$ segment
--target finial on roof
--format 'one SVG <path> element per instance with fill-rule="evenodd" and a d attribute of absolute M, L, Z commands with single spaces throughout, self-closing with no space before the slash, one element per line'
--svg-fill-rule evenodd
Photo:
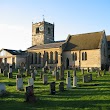
<path fill-rule="evenodd" d="M 44 14 L 43 16 L 43 21 L 45 21 Z"/>

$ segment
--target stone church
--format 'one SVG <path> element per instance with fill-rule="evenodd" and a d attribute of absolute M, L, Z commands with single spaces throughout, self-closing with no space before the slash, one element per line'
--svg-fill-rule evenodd
<path fill-rule="evenodd" d="M 51 67 L 59 66 L 63 65 L 65 69 L 70 68 L 85 68 L 85 69 L 89 67 L 90 68 L 98 68 L 102 69 L 106 67 L 108 64 L 108 45 L 106 36 L 105 31 L 96 32 L 81 34 L 73 35 L 69 35 L 66 40 L 60 41 L 54 41 L 54 24 L 52 24 L 44 21 L 38 23 L 32 24 L 32 46 L 27 49 L 28 55 L 28 65 L 31 65 L 39 67 L 43 67 L 47 61 L 47 65 Z"/>
<path fill-rule="evenodd" d="M 12 60 L 14 58 L 14 62 L 16 66 L 17 67 L 22 63 L 23 63 L 27 66 L 31 66 L 30 65 L 40 68 L 45 66 L 43 65 L 47 64 L 48 67 L 58 67 L 62 66 L 66 69 L 71 68 L 85 68 L 83 69 L 92 68 L 98 68 L 103 69 L 108 66 L 109 61 L 108 58 L 108 42 L 107 37 L 105 31 L 96 32 L 88 33 L 73 35 L 68 35 L 67 39 L 66 40 L 58 41 L 54 41 L 54 24 L 49 23 L 45 21 L 41 21 L 43 22 L 36 23 L 32 23 L 32 46 L 28 48 L 25 52 L 20 52 L 20 53 L 16 50 L 12 50 L 13 53 L 11 53 L 12 55 L 9 54 L 12 51 L 7 49 L 2 49 L 0 52 L 0 62 L 2 62 L 4 58 L 7 62 L 12 63 L 13 61 L 9 61 Z M 8 54 L 2 55 L 3 51 Z M 17 60 L 15 60 L 15 59 L 19 59 Z M 8 59 L 9 58 L 10 58 L 12 59 Z"/>

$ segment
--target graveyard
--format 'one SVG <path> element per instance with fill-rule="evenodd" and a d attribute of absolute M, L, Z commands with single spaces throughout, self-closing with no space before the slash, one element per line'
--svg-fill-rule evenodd
<path fill-rule="evenodd" d="M 42 109 L 49 110 L 66 110 L 64 109 L 71 110 L 109 110 L 110 108 L 110 73 L 107 71 L 100 71 L 100 73 L 97 71 L 93 71 L 79 70 L 73 71 L 75 70 L 65 70 L 64 73 L 64 78 L 62 81 L 59 77 L 59 73 L 54 73 L 54 71 L 47 70 L 44 72 L 42 72 L 42 69 L 37 69 L 37 71 L 35 75 L 33 75 L 27 74 L 27 71 L 23 71 L 22 74 L 23 75 L 17 73 L 21 70 L 15 70 L 13 71 L 11 76 L 7 75 L 4 75 L 4 73 L 0 73 L 0 90 L 3 86 L 6 92 L 0 93 L 0 110 L 44 110 Z M 32 89 L 31 94 L 35 95 L 31 95 L 31 99 L 29 99 L 28 94 L 28 92 L 26 95 L 26 87 L 32 87 Z"/>

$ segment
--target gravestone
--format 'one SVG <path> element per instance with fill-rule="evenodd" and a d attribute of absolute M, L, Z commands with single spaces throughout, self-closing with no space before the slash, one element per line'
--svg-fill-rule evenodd
<path fill-rule="evenodd" d="M 8 75 L 7 71 L 5 69 L 3 72 L 3 76 L 7 77 Z"/>
<path fill-rule="evenodd" d="M 56 76 L 55 77 L 56 81 L 59 80 L 59 72 L 56 72 Z"/>
<path fill-rule="evenodd" d="M 106 70 L 104 68 L 103 73 L 105 76 L 106 74 Z"/>
<path fill-rule="evenodd" d="M 87 73 L 89 73 L 89 66 L 87 69 Z"/>
<path fill-rule="evenodd" d="M 19 74 L 16 75 L 16 80 L 17 78 L 21 78 L 23 77 Z"/>
<path fill-rule="evenodd" d="M 34 95 L 34 93 L 33 86 L 28 86 L 27 85 L 26 90 L 25 96 L 26 102 L 32 102 L 32 103 L 36 101 L 36 99 Z"/>
<path fill-rule="evenodd" d="M 41 80 L 43 77 L 43 72 L 41 70 L 40 75 Z"/>
<path fill-rule="evenodd" d="M 19 90 L 23 90 L 23 79 L 21 78 L 17 78 L 16 81 L 16 89 Z"/>
<path fill-rule="evenodd" d="M 66 80 L 67 85 L 67 89 L 70 89 L 71 87 L 71 77 L 67 77 Z"/>
<path fill-rule="evenodd" d="M 84 76 L 84 69 L 81 69 L 81 72 Z"/>
<path fill-rule="evenodd" d="M 11 71 L 11 73 L 9 72 L 8 74 L 8 78 L 12 78 L 13 76 Z"/>
<path fill-rule="evenodd" d="M 74 69 L 73 73 L 73 77 L 76 76 L 76 69 Z"/>
<path fill-rule="evenodd" d="M 43 75 L 43 84 L 47 84 L 48 83 L 48 79 L 47 75 Z"/>
<path fill-rule="evenodd" d="M 42 68 L 42 72 L 46 73 L 46 68 Z"/>
<path fill-rule="evenodd" d="M 62 92 L 64 91 L 64 82 L 60 82 L 59 85 L 59 91 Z"/>
<path fill-rule="evenodd" d="M 56 71 L 52 71 L 52 76 L 56 77 L 54 76 L 56 76 Z"/>
<path fill-rule="evenodd" d="M 6 92 L 6 88 L 4 83 L 0 83 L 0 95 L 2 95 Z"/>
<path fill-rule="evenodd" d="M 84 83 L 88 83 L 88 82 L 92 81 L 92 74 L 87 74 L 83 76 L 83 81 Z"/>
<path fill-rule="evenodd" d="M 101 75 L 100 70 L 98 70 L 97 77 L 100 77 Z"/>
<path fill-rule="evenodd" d="M 30 74 L 29 69 L 26 69 L 26 76 L 30 76 Z"/>
<path fill-rule="evenodd" d="M 77 76 L 74 76 L 73 79 L 73 87 L 77 87 Z"/>
<path fill-rule="evenodd" d="M 28 86 L 32 86 L 33 85 L 34 87 L 34 82 L 33 78 L 29 78 L 28 81 Z"/>
<path fill-rule="evenodd" d="M 31 79 L 32 77 L 34 81 L 35 79 L 35 74 L 33 73 L 31 73 Z"/>
<path fill-rule="evenodd" d="M 67 71 L 67 77 L 70 77 L 70 71 Z"/>
<path fill-rule="evenodd" d="M 56 91 L 55 86 L 55 82 L 51 82 L 50 85 L 50 93 L 51 95 L 55 95 Z"/>
<path fill-rule="evenodd" d="M 35 77 L 37 75 L 37 71 L 35 67 L 34 66 L 34 71 Z"/>
<path fill-rule="evenodd" d="M 12 66 L 10 66 L 9 69 L 9 73 L 12 73 Z"/>
<path fill-rule="evenodd" d="M 60 79 L 63 80 L 64 78 L 64 65 L 62 64 L 59 68 Z"/>

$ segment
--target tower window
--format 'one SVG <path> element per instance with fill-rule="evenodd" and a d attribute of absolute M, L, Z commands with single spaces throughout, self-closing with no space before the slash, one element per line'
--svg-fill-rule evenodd
<path fill-rule="evenodd" d="M 48 28 L 48 34 L 51 34 L 51 30 L 52 29 Z"/>
<path fill-rule="evenodd" d="M 39 33 L 39 28 L 36 28 L 36 33 Z"/>

